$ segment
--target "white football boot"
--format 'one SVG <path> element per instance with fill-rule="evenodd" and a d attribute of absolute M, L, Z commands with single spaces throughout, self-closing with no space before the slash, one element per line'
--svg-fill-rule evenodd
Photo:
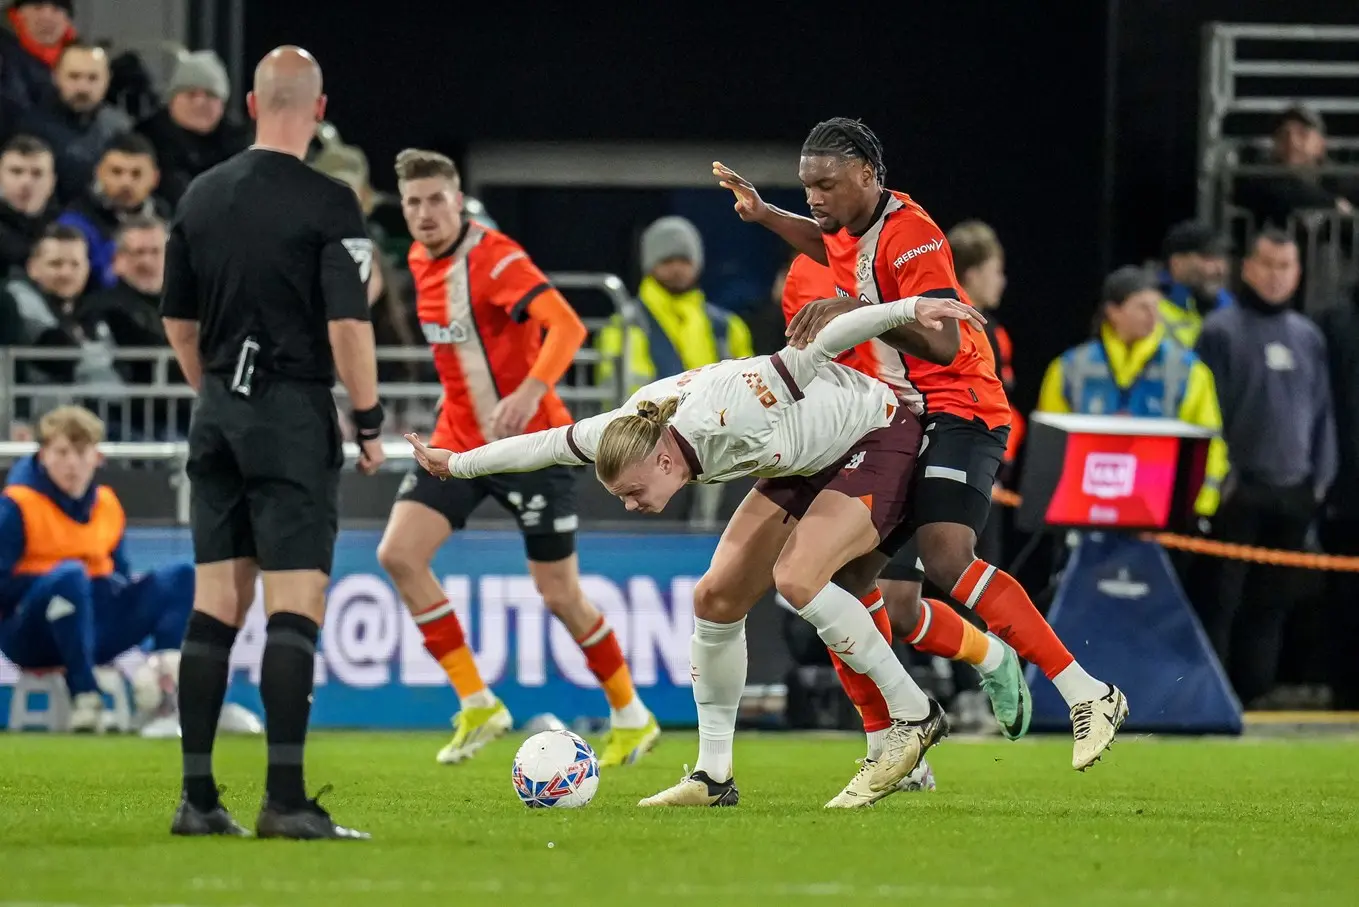
<path fill-rule="evenodd" d="M 1097 762 L 1113 743 L 1119 729 L 1128 716 L 1128 705 L 1123 693 L 1116 687 L 1109 685 L 1107 694 L 1100 698 L 1075 704 L 1070 710 L 1074 740 L 1072 764 L 1074 769 L 1083 772 Z"/>
<path fill-rule="evenodd" d="M 936 781 L 928 761 L 922 758 L 918 766 L 895 786 L 884 791 L 875 792 L 868 787 L 868 779 L 874 765 L 873 760 L 865 759 L 859 760 L 860 768 L 841 792 L 834 798 L 825 804 L 825 808 L 857 808 L 869 806 L 897 792 L 931 791 L 936 789 Z"/>
<path fill-rule="evenodd" d="M 638 807 L 717 807 L 736 806 L 739 801 L 739 792 L 734 784 L 734 779 L 716 783 L 706 772 L 698 771 L 690 773 L 685 765 L 685 774 L 678 783 L 656 794 L 639 800 Z"/>

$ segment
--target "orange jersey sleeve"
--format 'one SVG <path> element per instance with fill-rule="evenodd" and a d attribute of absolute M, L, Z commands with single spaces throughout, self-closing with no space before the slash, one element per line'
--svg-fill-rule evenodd
<path fill-rule="evenodd" d="M 541 350 L 528 375 L 552 387 L 566 374 L 587 336 L 587 330 L 577 314 L 564 297 L 554 287 L 545 292 L 538 293 L 528 307 L 528 314 L 531 320 L 542 327 L 545 332 Z"/>
<path fill-rule="evenodd" d="M 798 255 L 790 267 L 784 287 L 782 298 L 782 307 L 786 325 L 807 304 L 817 300 L 833 298 L 838 295 L 836 284 L 829 267 L 822 265 L 805 255 Z M 877 355 L 873 341 L 868 341 L 840 354 L 835 360 L 872 377 L 878 377 Z"/>

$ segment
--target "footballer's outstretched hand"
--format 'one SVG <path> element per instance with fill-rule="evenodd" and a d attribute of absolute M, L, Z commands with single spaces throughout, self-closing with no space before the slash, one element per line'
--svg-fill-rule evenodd
<path fill-rule="evenodd" d="M 734 209 L 744 222 L 760 223 L 766 218 L 769 212 L 768 206 L 761 198 L 758 192 L 752 184 L 727 166 L 715 161 L 713 165 L 713 173 L 718 179 L 719 186 L 732 192 L 736 199 Z"/>

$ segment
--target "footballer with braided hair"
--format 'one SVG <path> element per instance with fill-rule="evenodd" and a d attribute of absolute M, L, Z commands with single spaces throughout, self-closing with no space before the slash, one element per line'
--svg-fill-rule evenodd
<path fill-rule="evenodd" d="M 976 539 L 989 515 L 991 491 L 1010 433 L 1011 412 L 985 335 L 964 321 L 932 335 L 898 328 L 877 337 L 878 378 L 891 386 L 903 404 L 919 412 L 926 427 L 913 490 L 914 519 L 901 530 L 914 536 L 892 559 L 876 551 L 850 567 L 862 573 L 880 569 L 895 625 L 912 628 L 904 640 L 920 649 L 955 659 L 961 620 L 946 604 L 919 599 L 924 575 L 981 618 L 1007 645 L 989 645 L 976 663 L 1006 736 L 1014 739 L 1026 732 L 1032 708 L 1009 645 L 1053 682 L 1071 710 L 1074 738 L 1073 767 L 1084 771 L 1106 751 L 1127 714 L 1126 697 L 1115 687 L 1092 677 L 1073 658 L 1014 578 L 975 555 Z M 886 189 L 883 145 L 868 126 L 856 119 L 835 118 L 816 124 L 803 143 L 798 170 L 812 217 L 791 213 L 766 204 L 752 184 L 718 161 L 712 166 L 720 186 L 734 192 L 738 216 L 771 230 L 809 257 L 829 266 L 839 298 L 809 302 L 790 322 L 787 333 L 793 347 L 809 342 L 834 316 L 851 309 L 913 297 L 946 298 L 968 302 L 955 273 L 951 250 L 941 228 L 909 194 Z M 869 689 L 848 691 L 867 722 L 881 709 Z M 856 789 L 857 776 L 841 795 L 856 804 L 874 797 Z"/>

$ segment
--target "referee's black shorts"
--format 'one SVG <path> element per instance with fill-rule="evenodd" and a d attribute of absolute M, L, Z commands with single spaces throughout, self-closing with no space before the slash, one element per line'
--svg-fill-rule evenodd
<path fill-rule="evenodd" d="M 330 388 L 318 383 L 256 380 L 252 398 L 245 399 L 231 393 L 224 378 L 206 374 L 190 426 L 187 472 L 191 483 L 191 522 L 196 564 L 242 558 L 254 559 L 263 571 L 317 570 L 330 574 L 338 525 L 338 487 L 344 456 L 336 409 Z"/>
<path fill-rule="evenodd" d="M 978 419 L 970 420 L 946 413 L 926 417 L 923 438 L 915 470 L 911 494 L 911 517 L 892 540 L 901 544 L 879 575 L 879 579 L 921 582 L 924 576 L 916 535 L 918 527 L 935 523 L 953 523 L 969 526 L 980 537 L 989 519 L 992 490 L 1005 455 L 1010 429 L 1007 425 L 992 430 Z M 900 543 L 900 536 L 910 536 L 906 542 Z"/>

